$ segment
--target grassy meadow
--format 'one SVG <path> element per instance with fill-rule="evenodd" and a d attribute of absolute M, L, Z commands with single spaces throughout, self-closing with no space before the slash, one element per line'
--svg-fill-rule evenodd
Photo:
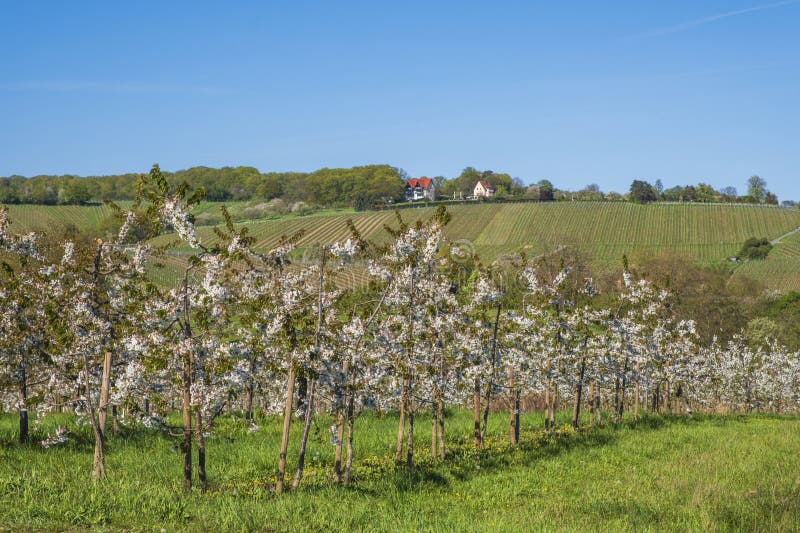
<path fill-rule="evenodd" d="M 661 417 L 575 432 L 565 426 L 552 437 L 540 433 L 541 415 L 524 415 L 521 447 L 513 449 L 506 445 L 506 415 L 492 415 L 487 450 L 475 452 L 469 439 L 471 419 L 467 411 L 453 411 L 448 418 L 448 460 L 437 465 L 427 458 L 430 422 L 423 415 L 418 421 L 418 465 L 411 471 L 393 465 L 393 439 L 397 416 L 364 415 L 356 421 L 354 485 L 346 489 L 329 483 L 333 449 L 329 442 L 327 418 L 319 418 L 310 445 L 310 463 L 300 491 L 277 496 L 271 490 L 280 436 L 279 421 L 261 418 L 259 431 L 247 432 L 241 419 L 223 418 L 207 443 L 210 492 L 185 494 L 181 491 L 181 460 L 176 438 L 142 429 L 126 429 L 108 441 L 108 480 L 95 485 L 90 479 L 92 442 L 86 427 L 78 431 L 69 442 L 44 451 L 36 442 L 22 447 L 14 443 L 15 416 L 0 417 L 0 529 L 19 530 L 245 531 L 316 531 L 325 529 L 367 531 L 656 531 L 797 531 L 800 527 L 800 419 L 757 415 L 718 417 Z M 36 430 L 40 438 L 66 420 L 50 417 Z"/>

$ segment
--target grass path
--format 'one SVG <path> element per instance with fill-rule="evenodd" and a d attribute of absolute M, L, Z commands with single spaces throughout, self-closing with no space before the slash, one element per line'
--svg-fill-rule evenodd
<path fill-rule="evenodd" d="M 797 228 L 771 241 L 771 244 L 774 245 L 781 243 L 784 240 L 791 237 L 799 232 L 800 232 L 800 227 Z"/>

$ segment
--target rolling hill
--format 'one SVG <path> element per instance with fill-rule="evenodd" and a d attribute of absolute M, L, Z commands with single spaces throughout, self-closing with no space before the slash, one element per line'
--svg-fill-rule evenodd
<path fill-rule="evenodd" d="M 662 204 L 643 205 L 605 202 L 576 202 L 572 203 L 524 203 L 457 205 L 449 207 L 452 219 L 445 232 L 447 239 L 456 241 L 486 262 L 519 252 L 535 255 L 566 246 L 582 256 L 596 269 L 617 268 L 624 253 L 634 261 L 669 251 L 702 264 L 719 263 L 736 254 L 745 240 L 754 236 L 775 239 L 800 227 L 800 211 L 748 205 Z M 365 237 L 381 242 L 389 239 L 383 225 L 393 223 L 395 215 L 392 211 L 356 212 L 346 210 L 244 222 L 260 248 L 270 248 L 283 236 L 302 230 L 301 247 L 343 239 L 349 236 L 345 221 L 350 217 Z M 96 228 L 111 212 L 107 206 L 10 206 L 9 213 L 15 231 L 40 230 L 69 223 L 85 230 Z M 800 290 L 800 234 L 793 234 L 778 243 L 766 261 L 745 263 L 737 267 L 736 275 L 745 275 L 764 282 L 768 288 L 780 291 Z M 405 221 L 413 221 L 431 216 L 434 208 L 420 207 L 400 211 Z M 199 227 L 201 238 L 215 239 L 210 227 Z M 207 203 L 201 206 L 202 212 L 212 212 L 217 206 Z M 168 242 L 173 237 L 166 235 L 156 239 L 156 243 Z M 179 265 L 181 257 L 173 257 L 168 262 Z M 235 205 L 231 211 L 241 210 L 242 206 Z"/>

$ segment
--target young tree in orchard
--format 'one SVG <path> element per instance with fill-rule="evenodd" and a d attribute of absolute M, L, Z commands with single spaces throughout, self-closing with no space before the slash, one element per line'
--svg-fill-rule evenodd
<path fill-rule="evenodd" d="M 258 333 L 250 338 L 250 343 L 263 348 L 262 357 L 251 356 L 248 369 L 250 373 L 256 368 L 269 369 L 272 375 L 285 375 L 285 399 L 283 411 L 283 429 L 278 467 L 276 492 L 284 492 L 287 457 L 292 416 L 296 415 L 304 420 L 297 466 L 293 483 L 294 489 L 299 486 L 303 474 L 307 443 L 313 415 L 318 387 L 328 387 L 333 395 L 339 394 L 342 381 L 339 358 L 342 350 L 340 330 L 343 326 L 336 313 L 335 303 L 342 293 L 334 282 L 337 272 L 358 249 L 358 239 L 323 246 L 317 250 L 311 264 L 291 264 L 290 253 L 299 235 L 282 240 L 276 248 L 265 255 L 248 248 L 245 257 L 249 266 L 238 279 L 239 292 L 247 310 L 245 322 Z M 302 386 L 295 409 L 295 389 L 299 379 Z"/>
<path fill-rule="evenodd" d="M 125 222 L 116 236 L 107 241 L 98 238 L 86 248 L 80 248 L 69 242 L 65 244 L 63 257 L 59 263 L 50 266 L 52 270 L 49 296 L 59 308 L 61 313 L 52 321 L 50 331 L 56 338 L 51 356 L 55 369 L 47 384 L 45 392 L 46 405 L 56 405 L 75 398 L 75 391 L 80 391 L 77 405 L 80 413 L 88 418 L 95 441 L 93 476 L 97 479 L 105 478 L 105 457 L 104 444 L 107 437 L 106 428 L 114 368 L 126 362 L 127 358 L 136 356 L 126 349 L 125 340 L 137 326 L 135 318 L 144 301 L 143 289 L 147 284 L 144 270 L 147 248 L 140 242 L 135 242 L 130 230 L 138 223 L 135 211 L 139 205 L 135 203 L 131 210 L 126 212 L 119 210 Z"/>
<path fill-rule="evenodd" d="M 361 404 L 375 403 L 389 370 L 382 357 L 384 353 L 383 347 L 376 338 L 376 330 L 394 280 L 386 269 L 371 263 L 371 273 L 378 280 L 374 285 L 376 299 L 356 303 L 349 322 L 342 325 L 337 331 L 338 357 L 334 358 L 328 374 L 331 378 L 333 405 L 337 418 L 334 435 L 335 453 L 333 479 L 335 483 L 349 484 L 352 470 L 354 428 L 356 399 Z M 357 250 L 367 252 L 368 245 L 350 223 Z"/>
<path fill-rule="evenodd" d="M 406 225 L 398 215 L 399 229 L 387 228 L 396 240 L 372 266 L 372 273 L 392 282 L 386 295 L 387 312 L 381 322 L 379 334 L 386 346 L 386 353 L 394 382 L 390 395 L 396 399 L 400 411 L 395 458 L 398 463 L 402 462 L 404 446 L 406 450 L 405 464 L 409 467 L 413 465 L 414 445 L 414 421 L 418 403 L 418 393 L 430 389 L 425 382 L 426 370 L 434 366 L 430 358 L 435 352 L 436 337 L 434 322 L 441 307 L 452 303 L 451 285 L 442 272 L 442 261 L 446 261 L 438 256 L 442 239 L 442 229 L 449 220 L 449 216 L 444 208 L 440 207 L 429 220 L 419 221 L 413 226 Z"/>
<path fill-rule="evenodd" d="M 502 293 L 490 277 L 490 273 L 484 270 L 475 270 L 465 289 L 468 301 L 464 302 L 462 332 L 456 339 L 464 356 L 464 375 L 467 381 L 472 383 L 473 431 L 474 447 L 481 448 L 484 442 L 489 409 L 493 392 L 498 386 L 497 378 L 500 370 L 500 361 L 498 345 L 502 312 Z"/>
<path fill-rule="evenodd" d="M 622 275 L 623 283 L 623 290 L 618 296 L 609 323 L 610 334 L 608 339 L 611 350 L 610 369 L 614 376 L 614 404 L 615 422 L 621 422 L 624 412 L 628 386 L 632 381 L 636 381 L 634 400 L 634 411 L 638 413 L 639 404 L 641 400 L 640 379 L 649 362 L 651 333 L 669 295 L 667 291 L 660 290 L 643 278 L 635 282 L 628 268 L 627 258 L 623 258 L 624 268 Z"/>
<path fill-rule="evenodd" d="M 564 313 L 568 303 L 567 292 L 569 269 L 563 266 L 551 280 L 546 280 L 541 270 L 533 267 L 526 268 L 522 274 L 528 293 L 525 298 L 522 313 L 517 319 L 517 325 L 519 329 L 519 343 L 523 346 L 527 357 L 538 370 L 544 381 L 545 413 L 545 429 L 550 430 L 555 428 L 555 417 L 557 409 L 559 362 L 565 353 L 566 342 L 570 332 L 566 330 Z"/>
<path fill-rule="evenodd" d="M 179 287 L 163 292 L 151 291 L 145 322 L 148 326 L 149 335 L 141 335 L 132 341 L 143 353 L 149 353 L 154 363 L 150 378 L 163 384 L 162 390 L 170 392 L 174 383 L 181 392 L 183 475 L 184 490 L 190 490 L 193 482 L 192 438 L 196 442 L 198 453 L 197 471 L 200 487 L 205 491 L 207 487 L 206 455 L 204 436 L 232 393 L 238 392 L 244 385 L 247 364 L 240 351 L 238 343 L 225 340 L 230 323 L 230 279 L 234 274 L 232 263 L 243 256 L 248 237 L 245 230 L 237 232 L 226 212 L 227 231 L 216 227 L 216 241 L 208 244 L 201 241 L 194 227 L 190 210 L 202 197 L 202 190 L 190 195 L 186 183 L 172 188 L 156 166 L 151 171 L 145 182 L 149 193 L 148 213 L 152 216 L 154 231 L 173 230 L 183 245 L 189 246 L 191 250 Z M 124 397 L 124 391 L 120 388 L 119 394 Z"/>
<path fill-rule="evenodd" d="M 572 374 L 564 373 L 564 377 L 574 376 L 571 383 L 574 396 L 572 424 L 574 430 L 579 428 L 582 404 L 584 397 L 584 389 L 590 369 L 595 366 L 595 360 L 603 344 L 596 341 L 605 331 L 609 313 L 607 309 L 597 309 L 593 301 L 598 294 L 595 290 L 593 282 L 590 278 L 585 280 L 583 288 L 576 294 L 576 298 L 586 299 L 583 305 L 575 305 L 567 315 L 565 331 L 570 332 L 569 341 L 569 347 L 570 361 L 567 366 L 574 369 Z"/>
<path fill-rule="evenodd" d="M 318 259 L 307 270 L 311 273 L 310 282 L 302 287 L 306 293 L 303 299 L 311 302 L 315 316 L 314 327 L 304 373 L 309 381 L 307 397 L 303 404 L 304 425 L 301 438 L 299 456 L 292 487 L 297 490 L 302 478 L 308 437 L 315 406 L 315 392 L 318 384 L 332 396 L 340 394 L 343 383 L 343 375 L 344 361 L 340 360 L 340 355 L 348 344 L 338 332 L 345 326 L 339 319 L 334 305 L 343 292 L 334 282 L 337 271 L 347 263 L 356 253 L 359 246 L 357 241 L 349 239 L 343 243 L 322 246 L 318 253 Z M 341 469 L 341 455 L 338 465 Z M 342 440 L 339 436 L 337 442 Z"/>
<path fill-rule="evenodd" d="M 333 479 L 335 483 L 349 484 L 351 478 L 354 438 L 354 425 L 356 414 L 356 404 L 363 405 L 376 404 L 375 399 L 379 396 L 388 371 L 382 360 L 382 347 L 374 339 L 376 320 L 382 310 L 391 281 L 390 279 L 378 300 L 370 303 L 372 307 L 370 314 L 363 318 L 354 312 L 351 320 L 339 329 L 338 336 L 339 355 L 334 361 L 335 368 L 329 373 L 332 379 L 332 397 L 337 420 L 334 435 L 335 454 Z"/>
<path fill-rule="evenodd" d="M 49 358 L 47 354 L 50 338 L 47 328 L 56 311 L 50 298 L 44 298 L 53 270 L 44 264 L 44 258 L 37 248 L 35 236 L 31 234 L 19 237 L 10 234 L 7 213 L 0 205 L 0 254 L 6 257 L 0 260 L 0 334 L 0 403 L 6 411 L 16 410 L 19 415 L 19 443 L 27 443 L 29 432 L 29 410 L 38 397 L 37 389 L 48 376 Z"/>
<path fill-rule="evenodd" d="M 294 408 L 295 388 L 298 374 L 307 364 L 310 353 L 308 335 L 302 335 L 315 325 L 312 303 L 304 292 L 304 288 L 314 283 L 310 272 L 301 265 L 296 267 L 290 262 L 290 254 L 301 234 L 282 239 L 275 248 L 265 254 L 247 249 L 247 266 L 239 280 L 238 295 L 245 308 L 245 324 L 254 331 L 248 342 L 250 350 L 264 349 L 262 353 L 252 353 L 252 362 L 248 364 L 248 375 L 252 376 L 267 373 L 277 380 L 283 379 L 283 425 L 276 489 L 279 493 L 284 491 L 289 435 Z"/>
<path fill-rule="evenodd" d="M 694 376 L 702 386 L 697 388 L 696 393 L 706 408 L 747 413 L 754 411 L 774 410 L 780 412 L 790 405 L 796 406 L 800 396 L 800 354 L 791 352 L 771 341 L 762 344 L 754 345 L 742 334 L 737 334 L 726 344 L 715 342 L 709 347 L 703 350 L 700 359 L 706 364 L 694 372 Z"/>

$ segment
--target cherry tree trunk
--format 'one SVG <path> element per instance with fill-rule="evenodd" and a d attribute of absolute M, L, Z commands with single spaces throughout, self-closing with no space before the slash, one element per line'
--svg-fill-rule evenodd
<path fill-rule="evenodd" d="M 346 422 L 346 417 L 344 409 L 339 408 L 337 417 L 335 451 L 334 468 L 333 481 L 338 484 L 342 482 L 343 450 L 344 446 L 344 437 Z"/>
<path fill-rule="evenodd" d="M 353 443 L 354 421 L 355 416 L 354 411 L 354 395 L 351 394 L 348 402 L 347 413 L 347 441 L 346 458 L 343 479 L 344 485 L 349 485 L 351 477 L 351 470 L 353 459 Z"/>
<path fill-rule="evenodd" d="M 546 363 L 546 372 L 547 376 L 545 386 L 545 430 L 549 430 L 553 429 L 555 425 L 552 398 L 552 378 L 550 377 L 550 373 L 552 366 L 552 362 L 549 358 Z"/>
<path fill-rule="evenodd" d="M 491 403 L 491 398 L 494 387 L 494 382 L 497 363 L 497 340 L 499 329 L 499 321 L 501 314 L 502 307 L 498 303 L 496 310 L 496 316 L 493 328 L 491 359 L 491 369 L 490 378 L 486 389 L 484 410 L 483 417 L 483 423 L 481 431 L 481 444 L 485 443 L 485 437 L 488 426 L 488 419 Z"/>
<path fill-rule="evenodd" d="M 254 382 L 252 376 L 255 370 L 254 359 L 251 357 L 249 361 L 249 371 L 247 379 L 245 383 L 245 421 L 248 426 L 252 425 L 254 421 L 253 409 L 254 397 Z"/>
<path fill-rule="evenodd" d="M 104 354 L 103 371 L 101 381 L 100 402 L 98 408 L 98 414 L 100 430 L 104 438 L 106 437 L 107 417 L 109 402 L 111 363 L 111 352 L 107 350 Z"/>
<path fill-rule="evenodd" d="M 436 399 L 436 392 L 432 401 L 431 416 L 431 456 L 433 460 L 438 459 L 438 409 L 437 407 L 438 403 Z"/>
<path fill-rule="evenodd" d="M 405 426 L 410 397 L 410 380 L 406 377 L 403 382 L 403 388 L 400 406 L 398 429 L 396 447 L 395 461 L 398 463 L 402 463 L 403 448 L 404 444 Z"/>
<path fill-rule="evenodd" d="M 445 411 L 443 394 L 442 396 L 441 394 L 436 407 L 437 408 L 439 428 L 437 434 L 439 440 L 438 447 L 439 459 L 444 460 L 446 455 L 445 444 Z"/>
<path fill-rule="evenodd" d="M 345 383 L 337 386 L 335 401 L 337 408 L 337 420 L 335 449 L 334 472 L 333 479 L 335 483 L 342 483 L 342 468 L 344 439 L 346 420 L 346 407 L 349 408 L 351 394 L 346 391 L 347 378 L 345 376 Z M 348 359 L 343 363 L 343 375 L 348 377 L 350 365 Z"/>
<path fill-rule="evenodd" d="M 93 479 L 100 480 L 105 478 L 104 443 L 104 437 L 99 425 L 95 408 L 91 396 L 91 389 L 89 377 L 89 372 L 88 355 L 84 353 L 83 358 L 84 373 L 85 379 L 84 383 L 87 405 L 95 443 L 93 462 Z"/>
<path fill-rule="evenodd" d="M 626 357 L 623 369 L 623 374 L 621 380 L 621 385 L 619 399 L 617 409 L 616 418 L 616 422 L 621 423 L 623 418 L 624 412 L 625 399 L 626 389 L 627 385 L 626 380 L 629 364 L 629 359 L 630 358 Z"/>
<path fill-rule="evenodd" d="M 590 423 L 600 425 L 602 422 L 601 409 L 602 407 L 600 389 L 596 381 L 592 380 L 590 387 Z"/>
<path fill-rule="evenodd" d="M 669 380 L 665 380 L 665 384 L 664 407 L 665 411 L 668 415 L 672 413 L 671 396 L 671 384 Z"/>
<path fill-rule="evenodd" d="M 409 469 L 413 467 L 414 443 L 414 431 L 415 415 L 413 407 L 408 408 L 408 427 L 407 444 L 406 461 L 406 465 Z"/>
<path fill-rule="evenodd" d="M 510 412 L 510 421 L 509 436 L 511 444 L 515 445 L 519 443 L 520 404 L 519 393 L 516 387 L 514 370 L 513 366 L 509 366 L 508 370 L 509 378 Z"/>
<path fill-rule="evenodd" d="M 298 458 L 298 462 L 292 487 L 294 489 L 298 489 L 303 475 L 306 451 L 309 433 L 312 421 L 314 405 L 316 380 L 311 379 L 308 387 L 308 395 L 306 399 L 305 417 Z"/>
<path fill-rule="evenodd" d="M 297 377 L 296 382 L 297 380 L 297 398 L 296 407 L 295 411 L 304 413 L 308 394 L 308 379 L 305 373 L 301 372 Z"/>
<path fill-rule="evenodd" d="M 296 377 L 294 365 L 291 364 L 287 378 L 287 384 L 286 388 L 287 392 L 284 413 L 283 428 L 277 476 L 276 489 L 276 493 L 282 493 L 284 489 L 287 455 L 294 401 L 294 392 Z"/>
<path fill-rule="evenodd" d="M 183 467 L 184 491 L 190 491 L 192 487 L 192 430 L 191 407 L 191 392 L 192 368 L 191 355 L 184 354 L 182 379 L 183 383 L 182 400 L 182 415 L 183 431 L 182 450 L 184 462 Z"/>
<path fill-rule="evenodd" d="M 479 378 L 476 378 L 474 387 L 473 404 L 474 426 L 474 446 L 478 448 L 482 447 L 483 441 L 481 431 L 481 422 L 480 418 L 481 414 L 481 400 L 480 383 Z"/>
<path fill-rule="evenodd" d="M 206 461 L 205 446 L 202 421 L 202 414 L 198 411 L 196 414 L 196 423 L 195 432 L 198 451 L 198 475 L 200 487 L 202 492 L 206 492 L 207 488 Z"/>
<path fill-rule="evenodd" d="M 634 395 L 634 418 L 638 420 L 639 416 L 640 402 L 640 364 L 637 362 L 635 366 L 636 379 Z"/>
<path fill-rule="evenodd" d="M 20 388 L 21 405 L 19 411 L 19 441 L 21 445 L 28 441 L 29 431 L 29 423 L 27 405 L 28 396 L 27 393 L 27 375 L 25 367 L 23 366 L 21 375 Z"/>
<path fill-rule="evenodd" d="M 585 357 L 581 357 L 581 362 L 579 375 L 576 387 L 573 412 L 572 425 L 574 429 L 579 429 L 580 416 L 583 388 L 583 383 L 585 374 L 586 362 Z"/>

